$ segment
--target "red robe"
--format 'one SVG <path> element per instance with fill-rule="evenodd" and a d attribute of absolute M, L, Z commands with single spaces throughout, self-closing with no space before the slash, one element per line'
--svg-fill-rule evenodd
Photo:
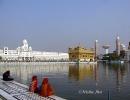
<path fill-rule="evenodd" d="M 54 94 L 54 92 L 50 84 L 49 85 L 48 80 L 49 79 L 45 78 L 42 83 L 40 95 L 44 97 L 50 96 Z"/>
<path fill-rule="evenodd" d="M 34 92 L 37 93 L 38 91 L 38 86 L 37 88 L 38 82 L 36 77 L 34 77 L 33 76 L 32 81 L 30 85 L 29 90 L 30 92 Z"/>

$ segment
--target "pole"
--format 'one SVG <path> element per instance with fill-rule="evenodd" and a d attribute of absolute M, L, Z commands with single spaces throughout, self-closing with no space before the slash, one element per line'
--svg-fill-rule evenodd
<path fill-rule="evenodd" d="M 108 100 L 110 100 L 110 91 L 108 89 Z"/>

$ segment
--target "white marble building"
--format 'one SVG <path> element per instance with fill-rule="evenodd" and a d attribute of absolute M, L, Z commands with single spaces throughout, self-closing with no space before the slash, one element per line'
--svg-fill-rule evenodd
<path fill-rule="evenodd" d="M 15 50 L 11 50 L 7 47 L 5 47 L 2 49 L 0 49 L 0 55 L 2 58 L 2 60 L 6 60 L 19 61 L 67 61 L 69 58 L 68 53 L 52 52 L 48 52 L 42 51 L 44 52 L 38 51 L 33 51 L 31 46 L 29 46 L 27 40 L 23 40 L 23 45 L 19 47 Z"/>
<path fill-rule="evenodd" d="M 125 53 L 125 59 L 126 61 L 130 61 L 130 50 L 126 50 Z"/>

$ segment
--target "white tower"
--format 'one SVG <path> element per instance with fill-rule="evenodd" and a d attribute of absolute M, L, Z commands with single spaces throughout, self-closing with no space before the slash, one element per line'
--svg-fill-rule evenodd
<path fill-rule="evenodd" d="M 120 40 L 119 36 L 117 36 L 116 41 L 116 52 L 119 57 L 120 54 Z"/>
<path fill-rule="evenodd" d="M 95 60 L 98 54 L 98 40 L 95 40 L 94 49 L 95 47 Z"/>
<path fill-rule="evenodd" d="M 106 45 L 102 46 L 103 48 L 104 50 L 105 48 L 105 54 L 108 54 L 109 53 L 109 49 L 110 45 Z"/>

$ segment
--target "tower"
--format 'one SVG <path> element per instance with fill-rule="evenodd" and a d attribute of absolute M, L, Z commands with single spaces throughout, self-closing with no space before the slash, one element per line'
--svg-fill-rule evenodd
<path fill-rule="evenodd" d="M 98 53 L 98 40 L 95 40 L 94 46 L 95 50 L 95 60 L 96 60 Z"/>
<path fill-rule="evenodd" d="M 120 54 L 120 40 L 119 36 L 117 36 L 116 41 L 116 52 L 119 57 Z"/>

